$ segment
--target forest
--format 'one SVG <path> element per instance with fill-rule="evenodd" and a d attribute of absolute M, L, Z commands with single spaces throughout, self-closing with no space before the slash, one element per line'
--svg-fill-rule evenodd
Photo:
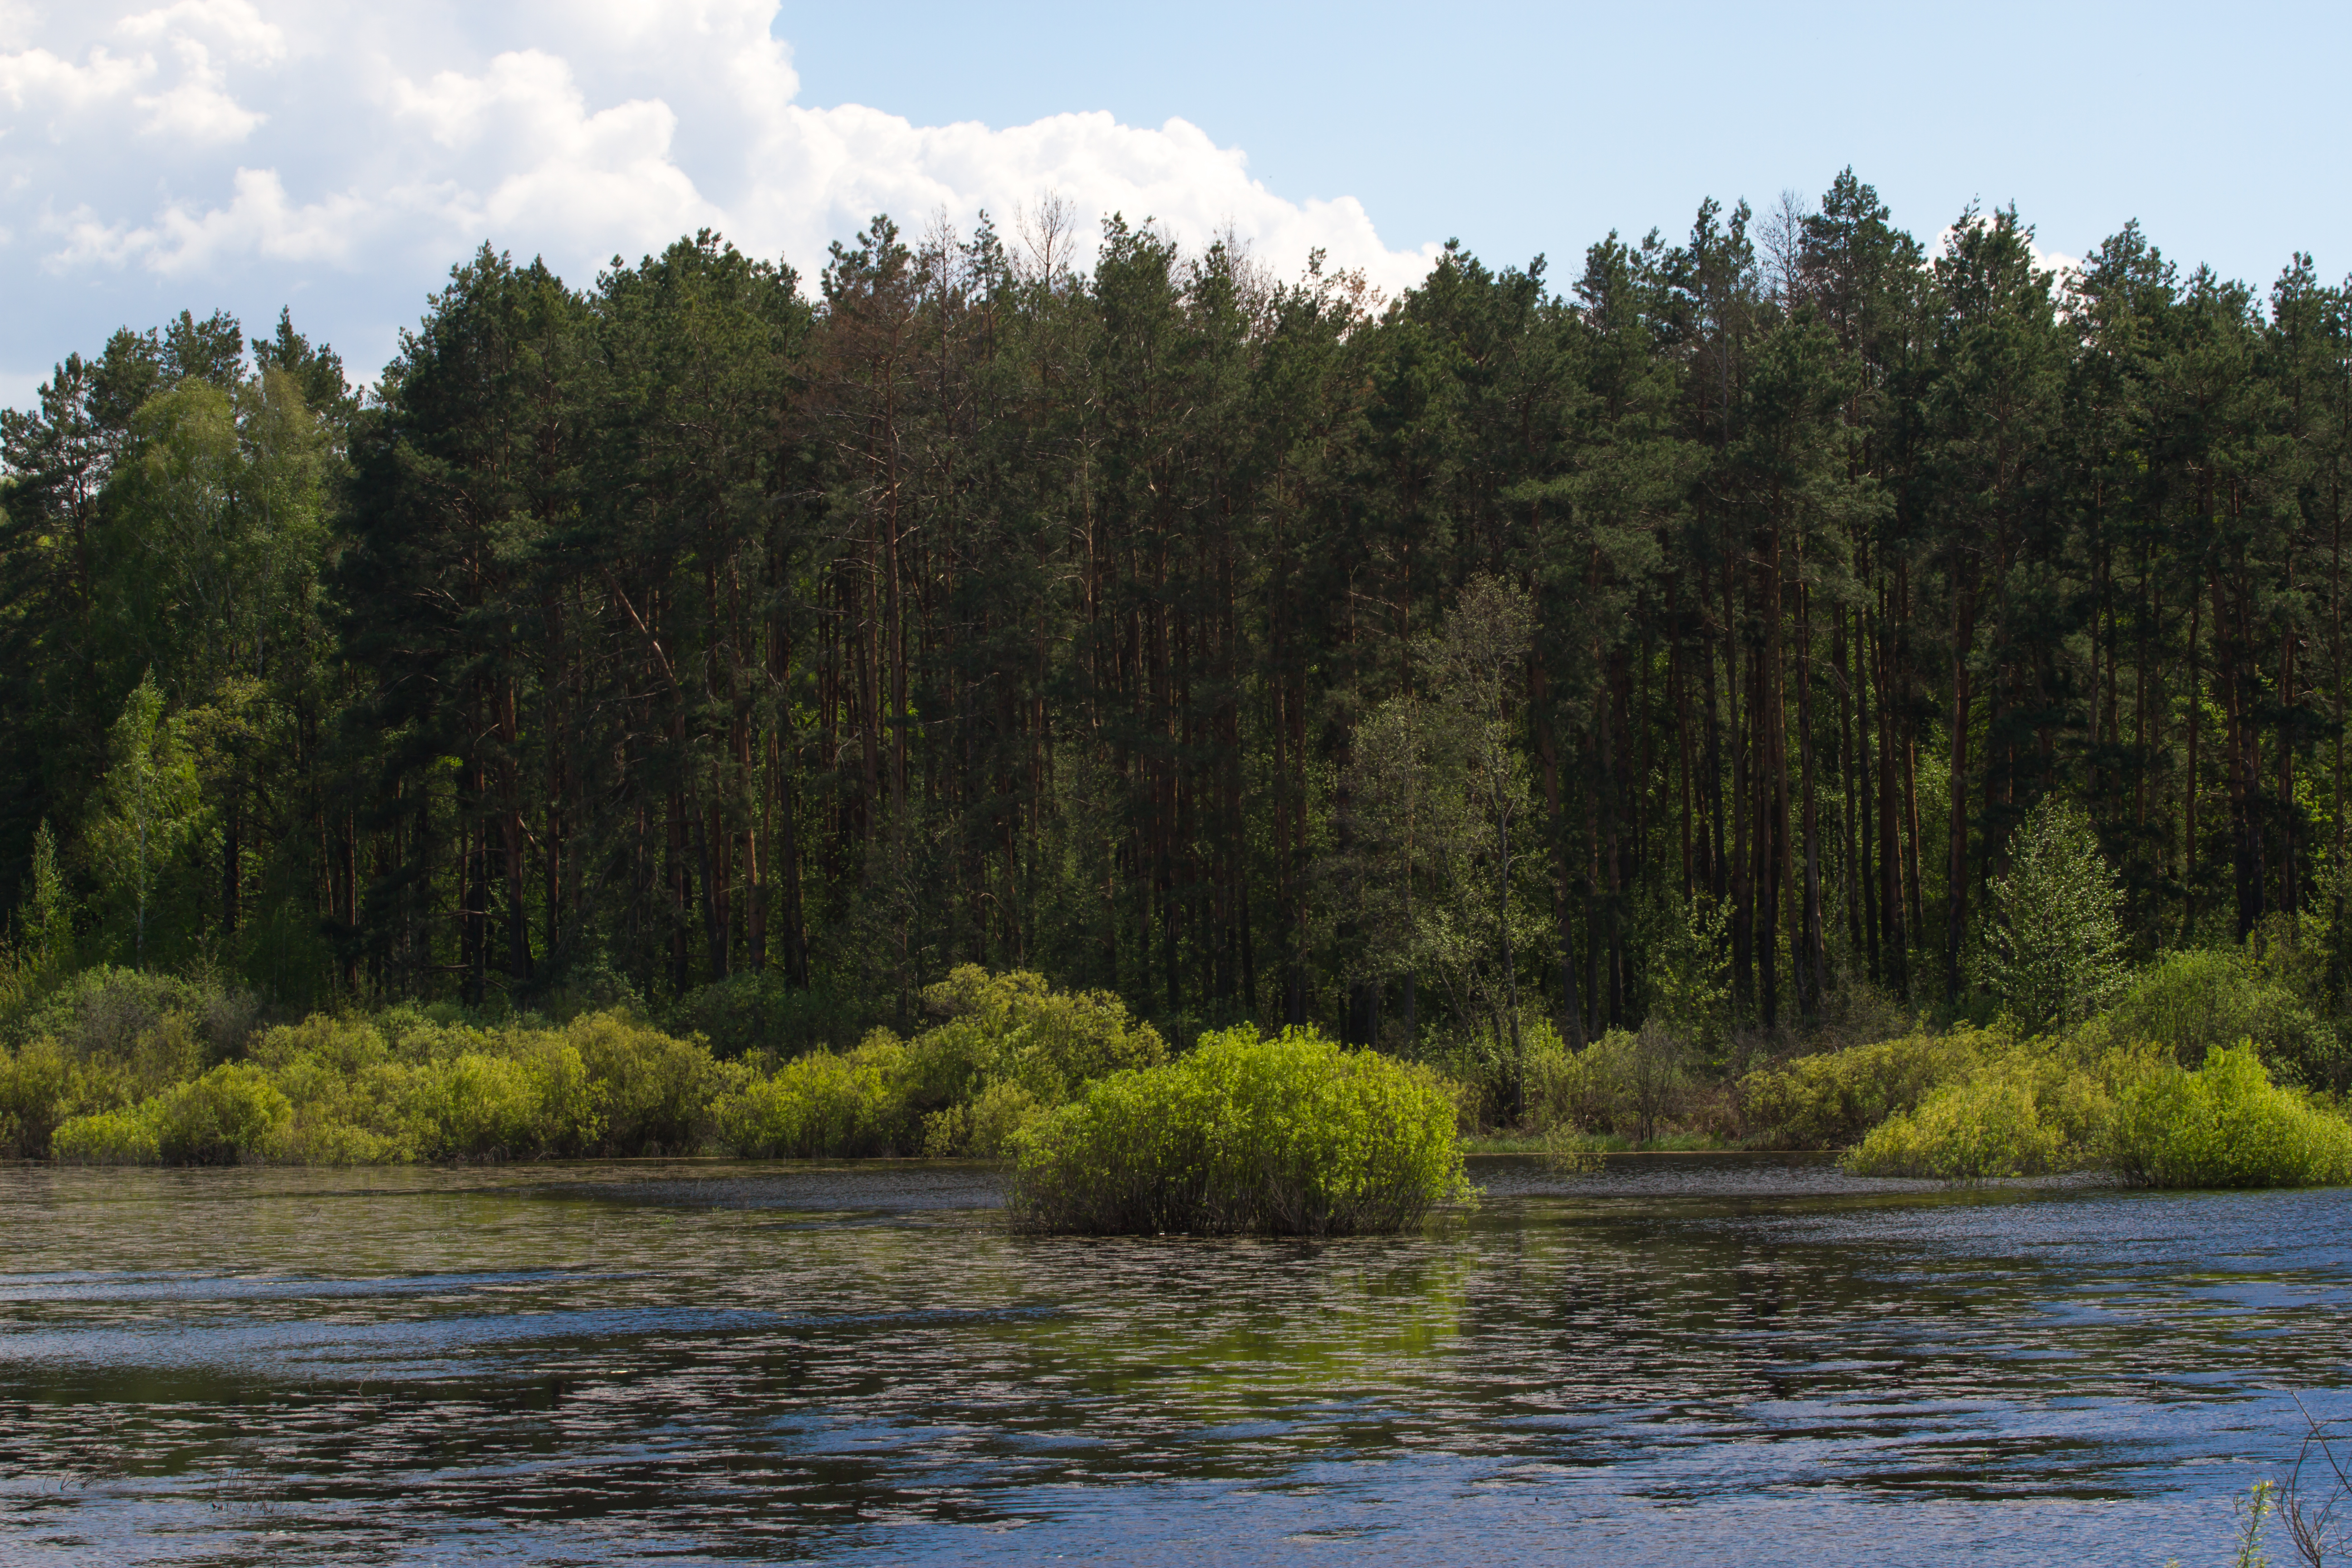
<path fill-rule="evenodd" d="M 2028 814 L 2054 799 L 2085 818 L 2116 879 L 2129 955 L 2273 942 L 2294 951 L 2333 1014 L 2352 977 L 2345 881 L 2346 481 L 2352 469 L 2352 292 L 2294 256 L 2265 291 L 2169 260 L 2135 224 L 2063 272 L 2042 268 L 2020 214 L 1971 206 L 1923 243 L 1850 171 L 1816 201 L 1700 205 L 1686 237 L 1595 243 L 1564 289 L 1542 258 L 1499 269 L 1451 245 L 1421 286 L 1391 300 L 1317 256 L 1294 278 L 1231 239 L 1188 251 L 1150 223 L 1111 218 L 1083 271 L 1071 214 L 1048 201 L 1005 232 L 872 224 L 809 279 L 705 232 L 579 287 L 488 247 L 454 272 L 370 389 L 284 315 L 268 338 L 194 311 L 64 360 L 30 409 L 0 416 L 0 904 L 19 982 L 108 964 L 213 977 L 293 1014 L 413 1001 L 548 1014 L 624 999 L 718 1041 L 846 1045 L 965 963 L 1112 993 L 1181 1048 L 1205 1030 L 1302 1023 L 1391 1050 L 1539 1026 L 1571 1048 L 1671 1008 L 1698 972 L 1734 1029 L 1788 1037 L 1859 995 L 1989 1017 L 1986 912 Z"/>

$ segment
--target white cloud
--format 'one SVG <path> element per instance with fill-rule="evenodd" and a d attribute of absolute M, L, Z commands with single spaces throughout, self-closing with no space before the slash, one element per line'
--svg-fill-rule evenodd
<path fill-rule="evenodd" d="M 183 67 L 179 81 L 166 91 L 133 100 L 137 107 L 147 113 L 142 129 L 150 135 L 167 136 L 204 144 L 240 141 L 267 119 L 265 114 L 244 108 L 225 90 L 225 75 L 212 65 L 208 49 L 194 38 L 173 38 L 173 48 Z"/>
<path fill-rule="evenodd" d="M 117 58 L 101 47 L 91 48 L 85 64 L 78 65 L 39 47 L 0 56 L 0 94 L 5 94 L 12 111 L 10 132 L 27 111 L 75 112 L 106 103 L 125 95 L 155 71 L 153 57 Z"/>
<path fill-rule="evenodd" d="M 181 40 L 197 33 L 209 33 L 227 45 L 236 59 L 270 64 L 285 57 L 286 44 L 283 30 L 267 21 L 248 0 L 181 0 L 175 5 L 131 16 L 117 25 L 116 32 L 131 38 Z"/>
<path fill-rule="evenodd" d="M 190 289 L 307 289 L 305 309 L 334 315 L 333 300 L 402 300 L 407 316 L 448 267 L 483 241 L 548 260 L 579 283 L 614 253 L 636 255 L 703 226 L 808 272 L 877 211 L 918 229 L 940 209 L 965 226 L 985 207 L 1009 228 L 1015 211 L 1052 191 L 1078 216 L 1086 247 L 1100 216 L 1151 217 L 1190 245 L 1231 228 L 1279 272 L 1295 272 L 1315 247 L 1392 290 L 1419 280 L 1436 249 L 1391 250 L 1354 199 L 1296 201 L 1251 178 L 1244 155 L 1182 120 L 1138 128 L 1099 112 L 1068 112 L 1021 126 L 924 125 L 873 107 L 803 107 L 789 47 L 772 35 L 777 0 L 527 0 L 518 7 L 477 7 L 439 0 L 382 8 L 349 0 L 152 0 L 145 6 L 12 6 L 0 35 L 21 46 L 0 57 L 0 224 L 22 240 L 0 252 L 0 274 L 37 295 L 79 285 L 133 297 L 139 278 L 169 284 L 173 310 Z M 22 352 L 0 341 L 0 365 Z"/>

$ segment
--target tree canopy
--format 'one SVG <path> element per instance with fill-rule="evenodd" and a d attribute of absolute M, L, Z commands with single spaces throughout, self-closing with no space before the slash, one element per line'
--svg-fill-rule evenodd
<path fill-rule="evenodd" d="M 98 960 L 226 964 L 296 1003 L 341 993 L 521 1001 L 593 972 L 666 1000 L 719 984 L 833 988 L 887 1017 L 964 962 L 1109 989 L 1180 1037 L 1241 1021 L 1327 1023 L 1366 1043 L 1548 1016 L 1570 1040 L 1640 1020 L 1691 989 L 1693 931 L 1719 942 L 1727 1016 L 1768 1026 L 1811 1015 L 1858 981 L 1919 1000 L 1964 996 L 2021 880 L 2017 834 L 2043 801 L 2061 802 L 2118 875 L 2117 940 L 2137 952 L 2239 940 L 2275 917 L 2343 929 L 2346 476 L 2352 464 L 2352 295 L 2294 257 L 2266 292 L 2176 266 L 2132 225 L 2062 277 L 2040 267 L 2021 214 L 1969 208 L 1930 254 L 1849 171 L 1816 203 L 1701 205 L 1686 237 L 1604 238 L 1564 292 L 1542 259 L 1501 270 L 1450 245 L 1421 286 L 1391 301 L 1318 257 L 1293 280 L 1229 242 L 1188 253 L 1149 222 L 1109 221 L 1091 270 L 1073 270 L 1066 232 L 907 235 L 881 217 L 804 279 L 704 232 L 579 287 L 487 247 L 455 271 L 364 398 L 285 315 L 266 342 L 221 313 L 118 334 L 0 421 L 0 909 L 22 909 L 11 940 Z"/>

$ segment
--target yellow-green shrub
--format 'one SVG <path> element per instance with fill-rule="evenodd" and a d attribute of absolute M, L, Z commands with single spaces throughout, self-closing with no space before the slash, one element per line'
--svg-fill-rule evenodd
<path fill-rule="evenodd" d="M 70 1119 L 57 1128 L 49 1147 L 54 1159 L 71 1163 L 105 1164 L 150 1164 L 161 1162 L 160 1138 L 152 1119 L 135 1108 L 100 1112 Z"/>
<path fill-rule="evenodd" d="M 679 1153 L 698 1149 L 709 1131 L 712 1103 L 724 1090 L 748 1080 L 749 1069 L 717 1060 L 702 1040 L 677 1038 L 614 1014 L 593 1014 L 573 1020 L 554 1037 L 576 1051 L 598 1093 L 606 1151 L 620 1154 Z"/>
<path fill-rule="evenodd" d="M 1930 1091 L 1914 1110 L 1895 1112 L 1870 1132 L 1843 1160 L 1848 1169 L 1863 1174 L 1916 1176 L 1965 1181 L 2032 1174 L 2072 1167 L 2080 1162 L 2084 1146 L 2069 1136 L 2070 1123 L 2102 1121 L 2097 1110 L 2078 1103 L 2096 1089 L 2086 1083 L 2075 1104 L 2053 1104 L 2047 1116 L 2042 1102 L 2045 1086 L 2038 1074 L 2002 1064 Z"/>
<path fill-rule="evenodd" d="M 58 1158 L 92 1163 L 171 1163 L 221 1164 L 264 1159 L 292 1116 L 289 1102 L 258 1068 L 233 1062 L 142 1100 L 133 1108 L 74 1118 L 56 1129 L 51 1146 Z"/>
<path fill-rule="evenodd" d="M 14 1053 L 0 1051 L 0 1157 L 39 1158 L 48 1155 L 54 1129 L 73 1115 L 83 1095 L 83 1071 L 54 1040 L 45 1037 L 33 1040 Z"/>
<path fill-rule="evenodd" d="M 2094 1030 L 2114 1039 L 2156 1041 L 2172 1048 L 2179 1064 L 2188 1068 L 2203 1061 L 2211 1049 L 2250 1040 L 2267 1061 L 2279 1064 L 2305 1084 L 2319 1085 L 2338 1081 L 2344 1075 L 2343 1050 L 2334 1026 L 2315 1015 L 2287 984 L 2254 964 L 2242 950 L 2225 949 L 2166 952 L 2136 974 Z"/>
<path fill-rule="evenodd" d="M 784 1063 L 770 1078 L 755 1079 L 721 1097 L 712 1110 L 720 1141 L 736 1152 L 755 1157 L 817 1158 L 891 1153 L 911 1140 L 903 1086 L 909 1057 L 906 1046 L 887 1030 L 877 1030 L 849 1053 L 814 1052 Z"/>
<path fill-rule="evenodd" d="M 2210 1047 L 2201 1069 L 2188 1071 L 2170 1062 L 2152 1066 L 2122 1089 L 2111 1124 L 2107 1149 L 2114 1168 L 2125 1179 L 2158 1187 L 2263 1186 L 2337 1184 L 2352 1181 L 2352 1124 L 2271 1081 L 2250 1042 L 2231 1047 Z"/>
<path fill-rule="evenodd" d="M 1002 1081 L 991 1084 L 970 1102 L 949 1106 L 924 1118 L 921 1151 L 927 1157 L 1002 1158 L 1010 1152 L 1013 1137 L 1046 1110 L 1018 1082 Z"/>
<path fill-rule="evenodd" d="M 582 1153 L 601 1144 L 604 1125 L 580 1051 L 571 1045 L 546 1041 L 511 1057 L 470 1052 L 419 1068 L 409 1081 L 408 1117 L 417 1130 L 419 1152 L 427 1158 L 515 1158 Z"/>
<path fill-rule="evenodd" d="M 1008 1205 L 1015 1223 L 1031 1229 L 1094 1233 L 1259 1232 L 1318 1235 L 1399 1229 L 1422 1218 L 1432 1205 L 1465 1193 L 1451 1087 L 1430 1068 L 1336 1045 L 1311 1029 L 1290 1029 L 1271 1039 L 1246 1026 L 1203 1037 L 1191 1054 L 1171 1063 L 1100 1079 L 1079 1099 L 1040 1117 L 1014 1138 L 1017 1163 Z"/>
<path fill-rule="evenodd" d="M 1166 1058 L 1165 1042 L 1150 1025 L 1132 1018 L 1121 998 L 1108 991 L 1056 992 L 1038 974 L 1022 970 L 992 976 L 977 965 L 965 964 L 923 993 L 927 1008 L 947 1020 L 918 1037 L 911 1046 L 910 1089 L 918 1102 L 953 1103 L 971 1100 L 990 1082 L 1016 1082 L 1036 1101 L 1047 1105 L 1062 1103 L 1086 1083 L 1115 1072 L 1155 1066 Z"/>
<path fill-rule="evenodd" d="M 1786 1148 L 1831 1148 L 1851 1143 L 1889 1117 L 1914 1110 L 1935 1087 L 1970 1072 L 1986 1056 L 2007 1050 L 2010 1041 L 1999 1033 L 1962 1027 L 1941 1036 L 1917 1032 L 1897 1038 L 1794 1059 L 1780 1067 L 1750 1073 L 1739 1083 L 1738 1093 L 1750 1140 Z"/>

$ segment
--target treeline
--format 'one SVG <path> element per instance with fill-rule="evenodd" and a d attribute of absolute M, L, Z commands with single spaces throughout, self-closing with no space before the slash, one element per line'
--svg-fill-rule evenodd
<path fill-rule="evenodd" d="M 2053 792 L 2089 812 L 2142 952 L 2240 941 L 2281 916 L 2335 939 L 2344 841 L 2343 486 L 2352 457 L 2352 298 L 2297 257 L 2266 293 L 2173 265 L 2133 226 L 2055 278 L 2015 211 L 1966 211 L 1930 254 L 1848 173 L 1814 205 L 1702 207 L 1684 242 L 1603 240 L 1563 292 L 1541 263 L 1496 271 L 1457 247 L 1393 302 L 1317 262 L 1290 283 L 1228 244 L 1196 254 L 1114 218 L 1090 273 L 1074 270 L 1066 223 L 908 240 L 886 219 L 833 252 L 814 287 L 705 233 L 579 289 L 488 249 L 457 271 L 364 400 L 289 321 L 250 348 L 226 317 L 118 336 L 8 417 L 0 663 L 0 855 L 20 954 L 229 969 L 297 1005 L 335 994 L 527 1002 L 561 986 L 625 987 L 658 1005 L 716 986 L 830 994 L 885 1017 L 964 961 L 1114 990 L 1177 1035 L 1238 1019 L 1323 1022 L 1360 1041 L 1548 1015 L 1571 1042 L 1642 1019 L 1701 962 L 1738 1019 L 1772 1026 L 1817 1014 L 1855 980 L 1922 1003 L 1966 1000 L 1982 905 L 2015 823 Z"/>

